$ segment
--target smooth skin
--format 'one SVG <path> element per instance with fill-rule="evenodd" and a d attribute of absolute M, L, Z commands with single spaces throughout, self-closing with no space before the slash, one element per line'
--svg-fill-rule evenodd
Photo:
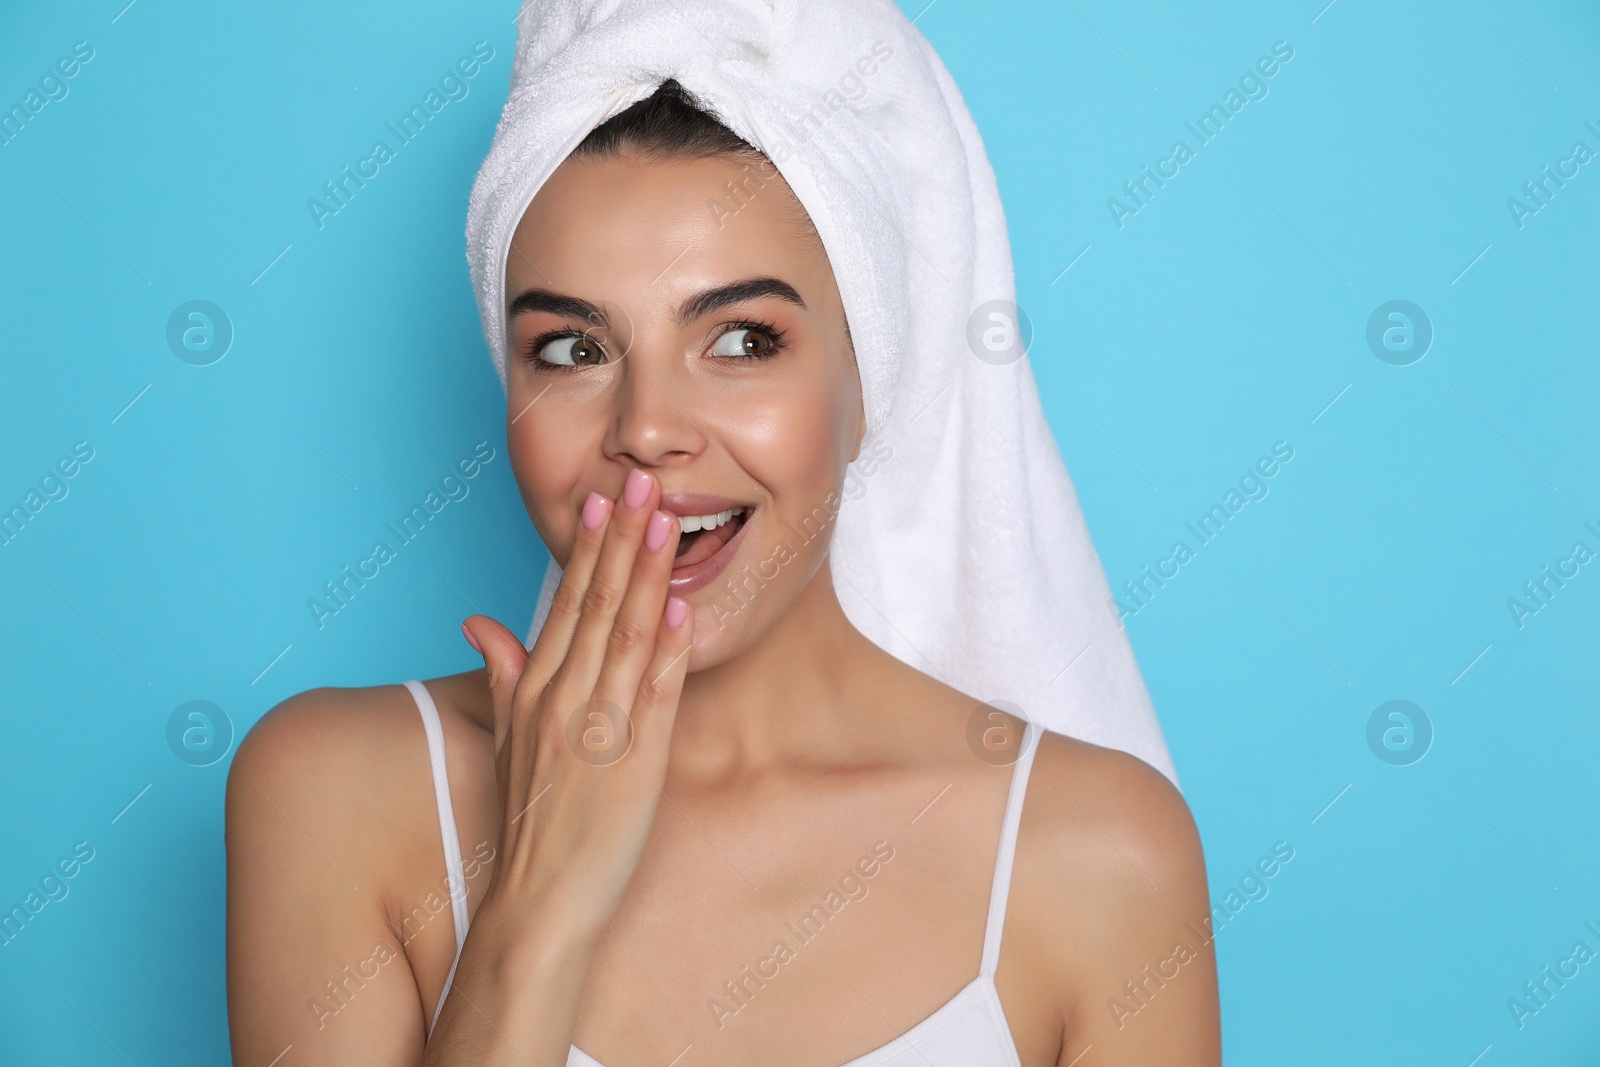
<path fill-rule="evenodd" d="M 422 721 L 404 688 L 317 689 L 286 700 L 258 722 L 236 754 L 228 782 L 228 995 L 235 1063 L 248 1067 L 351 1064 L 564 1065 L 571 1042 L 610 1067 L 762 1064 L 839 1067 L 919 1023 L 975 977 L 1011 766 L 978 759 L 966 740 L 978 700 L 883 652 L 851 625 L 834 594 L 826 535 L 799 536 L 860 453 L 865 432 L 860 386 L 834 275 L 799 203 L 779 178 L 752 185 L 747 159 L 657 160 L 630 155 L 561 165 L 518 226 L 507 268 L 508 300 L 536 291 L 580 298 L 589 308 L 526 300 L 509 322 L 507 438 L 513 470 L 535 528 L 565 569 L 549 620 L 529 652 L 514 632 L 480 614 L 465 621 L 485 667 L 427 681 L 443 722 L 472 923 L 437 1029 L 424 1041 L 456 949 Z M 1025 1067 L 1220 1064 L 1220 1028 L 1203 853 L 1185 801 L 1163 776 L 1131 755 L 1046 733 L 1036 754 L 1021 823 L 996 985 Z M 763 578 L 736 597 L 720 582 L 688 594 L 681 625 L 667 626 L 668 580 L 681 525 L 668 508 L 665 543 L 648 548 L 645 533 L 664 496 L 711 493 L 752 507 L 729 578 L 748 565 Z M 788 928 L 832 891 L 851 893 L 820 934 L 804 942 Z M 574 715 L 623 750 L 602 759 L 572 739 Z M 793 291 L 698 300 L 750 279 L 778 279 Z M 759 987 L 747 977 L 782 939 L 792 953 Z M 736 214 L 708 210 L 733 181 L 746 190 Z M 597 700 L 627 712 L 625 732 L 594 716 Z M 592 493 L 605 497 L 597 529 L 580 519 Z M 875 875 L 843 882 L 878 847 Z M 629 478 L 648 489 L 638 508 L 623 500 Z"/>

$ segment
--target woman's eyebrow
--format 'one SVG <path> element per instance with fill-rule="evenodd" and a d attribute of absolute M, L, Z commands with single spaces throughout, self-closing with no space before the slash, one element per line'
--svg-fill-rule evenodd
<path fill-rule="evenodd" d="M 523 291 L 508 306 L 508 319 L 525 312 L 545 312 L 564 317 L 582 319 L 609 328 L 609 322 L 603 308 L 584 299 L 543 289 L 534 288 Z"/>
<path fill-rule="evenodd" d="M 807 306 L 795 288 L 788 283 L 774 277 L 763 276 L 738 281 L 697 293 L 683 302 L 675 315 L 676 325 L 683 326 L 703 316 L 744 301 L 770 296 L 785 300 L 804 310 Z M 579 297 L 533 287 L 521 293 L 508 306 L 508 318 L 527 312 L 544 312 L 560 316 L 585 320 L 607 328 L 611 325 L 605 311 L 601 306 Z"/>
<path fill-rule="evenodd" d="M 680 307 L 676 315 L 676 322 L 680 327 L 722 308 L 748 300 L 770 296 L 785 300 L 804 310 L 807 306 L 796 290 L 786 282 L 770 276 L 764 276 L 744 280 L 706 290 L 687 299 Z"/>

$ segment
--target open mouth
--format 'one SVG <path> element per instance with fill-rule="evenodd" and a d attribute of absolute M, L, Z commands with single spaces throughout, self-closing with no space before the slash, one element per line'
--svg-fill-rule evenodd
<path fill-rule="evenodd" d="M 697 565 L 712 557 L 733 540 L 747 520 L 750 509 L 743 507 L 733 507 L 710 515 L 679 517 L 682 529 L 674 563 L 675 572 Z"/>

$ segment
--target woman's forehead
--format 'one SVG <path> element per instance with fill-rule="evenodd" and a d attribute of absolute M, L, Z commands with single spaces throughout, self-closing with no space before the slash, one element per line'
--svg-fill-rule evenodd
<path fill-rule="evenodd" d="M 507 260 L 507 299 L 528 288 L 549 288 L 590 296 L 584 290 L 607 290 L 639 297 L 649 293 L 674 306 L 678 295 L 743 278 L 782 276 L 802 292 L 832 289 L 833 279 L 826 257 L 793 193 L 770 165 L 724 156 L 651 162 L 632 155 L 595 160 L 566 160 L 547 180 L 519 222 Z"/>

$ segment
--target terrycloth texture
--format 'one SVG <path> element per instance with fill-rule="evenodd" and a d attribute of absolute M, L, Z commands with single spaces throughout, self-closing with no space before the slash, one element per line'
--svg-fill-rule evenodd
<path fill-rule="evenodd" d="M 674 77 L 727 126 L 769 155 L 810 215 L 831 261 L 853 338 L 867 408 L 869 437 L 852 471 L 833 537 L 832 565 L 837 594 L 851 622 L 886 650 L 977 699 L 1007 701 L 1044 727 L 1137 755 L 1176 781 L 1170 758 L 1055 441 L 1044 417 L 1027 358 L 1010 362 L 976 339 L 998 325 L 983 305 L 1015 298 L 1009 243 L 997 186 L 977 129 L 951 77 L 926 40 L 890 0 L 533 0 L 522 9 L 509 98 L 473 190 L 468 217 L 468 259 L 490 350 L 505 382 L 505 265 L 514 228 L 547 176 L 593 127 Z M 528 639 L 537 635 L 560 573 L 551 563 Z"/>

